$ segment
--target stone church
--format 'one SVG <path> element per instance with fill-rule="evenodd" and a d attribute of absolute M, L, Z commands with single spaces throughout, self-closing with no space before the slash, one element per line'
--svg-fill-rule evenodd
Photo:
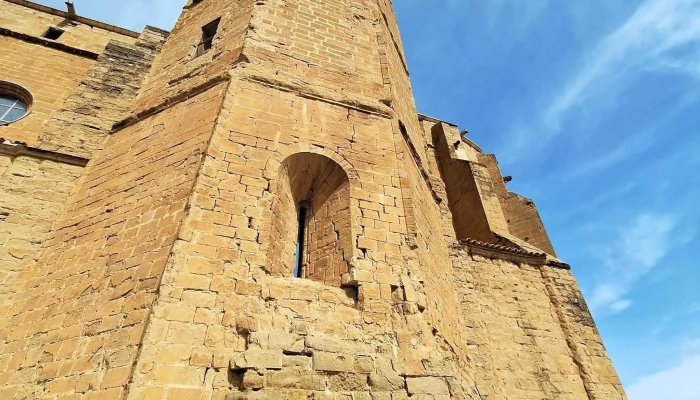
<path fill-rule="evenodd" d="M 453 124 L 417 113 L 392 0 L 189 0 L 171 33 L 151 27 L 135 32 L 81 16 L 70 1 L 64 11 L 24 0 L 0 0 L 0 400 L 449 400 L 624 400 L 625 394 L 568 264 L 558 259 L 532 201 L 508 190 L 495 157 L 485 153 Z"/>

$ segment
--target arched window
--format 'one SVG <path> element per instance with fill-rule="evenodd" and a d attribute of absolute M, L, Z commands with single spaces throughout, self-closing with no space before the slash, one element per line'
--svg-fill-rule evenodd
<path fill-rule="evenodd" d="M 341 286 L 341 276 L 349 270 L 349 261 L 352 256 L 352 246 L 350 212 L 350 183 L 347 175 L 340 165 L 329 158 L 322 155 L 310 153 L 298 153 L 287 158 L 281 165 L 273 204 L 268 257 L 268 270 L 272 275 L 305 278 L 335 286 Z"/>

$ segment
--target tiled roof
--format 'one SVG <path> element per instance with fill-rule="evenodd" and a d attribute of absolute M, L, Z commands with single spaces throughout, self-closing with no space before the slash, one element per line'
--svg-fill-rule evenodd
<path fill-rule="evenodd" d="M 488 249 L 496 251 L 509 253 L 529 257 L 546 258 L 547 254 L 543 253 L 535 252 L 528 251 L 521 248 L 511 247 L 490 243 L 484 242 L 474 239 L 469 238 L 461 240 L 461 243 Z"/>

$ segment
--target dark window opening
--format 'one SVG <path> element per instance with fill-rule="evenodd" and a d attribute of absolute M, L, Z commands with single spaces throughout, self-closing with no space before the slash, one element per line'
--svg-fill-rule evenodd
<path fill-rule="evenodd" d="M 215 39 L 220 21 L 220 17 L 206 25 L 202 29 L 202 36 L 201 41 L 198 45 L 197 48 L 196 56 L 199 56 L 205 53 L 212 48 L 214 37 Z"/>
<path fill-rule="evenodd" d="M 298 234 L 295 255 L 294 278 L 304 278 L 304 261 L 306 230 L 306 220 L 309 206 L 306 202 L 302 202 L 299 206 L 298 217 Z"/>
<path fill-rule="evenodd" d="M 63 30 L 54 27 L 50 27 L 44 34 L 43 37 L 52 40 L 57 40 L 61 37 L 64 32 Z"/>

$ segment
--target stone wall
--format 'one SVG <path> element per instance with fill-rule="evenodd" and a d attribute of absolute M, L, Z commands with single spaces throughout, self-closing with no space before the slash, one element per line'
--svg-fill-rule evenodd
<path fill-rule="evenodd" d="M 66 19 L 66 13 L 31 2 L 20 0 L 1 0 L 0 5 L 0 27 L 21 34 L 37 38 L 42 37 L 49 27 L 56 27 L 64 31 L 63 35 L 54 42 L 96 54 L 101 54 L 108 42 L 115 39 L 124 43 L 133 44 L 136 40 L 138 33 L 96 22 L 89 25 L 84 18 Z M 76 5 L 79 13 L 80 4 Z"/>
<path fill-rule="evenodd" d="M 502 178 L 494 173 L 492 160 L 461 138 L 456 126 L 417 116 L 395 16 L 389 0 L 266 1 L 210 0 L 189 4 L 142 82 L 165 33 L 148 30 L 137 43 L 107 44 L 106 53 L 47 126 L 41 141 L 48 149 L 93 158 L 32 266 L 17 273 L 0 338 L 0 397 L 9 399 L 94 400 L 235 400 L 239 399 L 312 400 L 582 399 L 617 400 L 626 399 L 568 266 L 511 236 Z M 299 202 L 308 201 L 306 266 L 308 279 L 293 278 Z M 203 26 L 220 17 L 219 30 L 210 50 L 197 53 Z M 124 64 L 139 73 L 125 77 Z"/>
<path fill-rule="evenodd" d="M 571 271 L 566 269 L 542 268 L 541 273 L 551 299 L 556 308 L 563 330 L 566 334 L 568 345 L 571 350 L 574 361 L 578 366 L 588 397 L 595 400 L 602 399 L 625 400 L 626 396 L 618 375 L 607 353 L 601 337 L 581 291 Z"/>
<path fill-rule="evenodd" d="M 10 139 L 16 142 L 22 142 L 35 147 L 39 146 L 39 137 L 43 132 L 46 121 L 60 109 L 66 100 L 79 86 L 95 63 L 99 55 L 103 53 L 109 42 L 115 40 L 128 46 L 136 43 L 138 34 L 94 21 L 90 24 L 80 16 L 75 19 L 68 19 L 59 11 L 34 3 L 15 0 L 2 0 L 0 4 L 0 46 L 3 50 L 0 54 L 0 81 L 7 81 L 24 87 L 34 96 L 31 112 L 27 117 L 8 125 L 0 127 L 0 138 Z M 58 27 L 65 32 L 57 41 L 41 38 L 49 27 Z M 102 96 L 92 96 L 92 102 L 98 101 Z"/>
<path fill-rule="evenodd" d="M 401 262 L 405 268 L 401 277 L 403 291 L 411 307 L 419 311 L 430 325 L 433 338 L 452 351 L 450 355 L 461 368 L 460 384 L 455 383 L 453 395 L 470 385 L 470 371 L 466 370 L 467 350 L 460 336 L 460 328 L 463 324 L 460 314 L 447 311 L 457 309 L 458 305 L 449 256 L 445 235 L 454 237 L 454 231 L 448 227 L 446 232 L 442 214 L 450 211 L 445 209 L 444 198 L 438 193 L 441 183 L 428 143 L 417 115 L 409 78 L 409 73 L 402 47 L 395 15 L 390 1 L 379 1 L 376 16 L 379 23 L 379 51 L 382 56 L 384 84 L 389 96 L 389 104 L 397 119 L 393 126 L 395 150 L 399 159 L 398 174 L 401 184 L 401 197 L 397 203 L 406 226 L 401 232 L 403 237 Z"/>
<path fill-rule="evenodd" d="M 545 265 L 532 265 L 512 259 L 481 255 L 464 246 L 455 246 L 453 256 L 462 310 L 466 320 L 465 335 L 472 349 L 479 391 L 486 399 L 625 399 L 624 392 L 602 345 L 591 316 L 569 271 L 564 268 Z"/>
<path fill-rule="evenodd" d="M 27 156 L 14 157 L 0 153 L 0 224 L 0 322 L 0 330 L 8 323 L 9 301 L 11 297 L 12 287 L 16 277 L 23 267 L 31 268 L 41 244 L 46 237 L 53 222 L 61 214 L 74 183 L 82 173 L 82 168 L 53 161 L 39 159 Z"/>
<path fill-rule="evenodd" d="M 557 256 L 545 228 L 536 206 L 533 201 L 518 194 L 508 191 L 506 184 L 501 173 L 495 156 L 491 154 L 479 154 L 478 159 L 486 168 L 493 184 L 494 191 L 498 197 L 503 213 L 506 219 L 509 233 L 516 237 L 529 243 L 551 255 Z"/>
<path fill-rule="evenodd" d="M 586 393 L 576 364 L 568 347 L 566 335 L 559 322 L 556 308 L 551 301 L 538 267 L 501 260 L 494 260 L 460 251 L 456 257 L 456 279 L 460 284 L 460 299 L 469 330 L 468 339 L 473 349 L 472 355 L 476 361 L 477 382 L 481 393 L 488 399 L 550 399 L 579 398 Z"/>
<path fill-rule="evenodd" d="M 353 238 L 351 234 L 350 197 L 350 188 L 348 178 L 336 173 L 328 179 L 326 185 L 331 192 L 320 196 L 316 196 L 311 206 L 312 215 L 307 219 L 308 238 L 306 251 L 308 256 L 305 276 L 309 279 L 340 287 L 343 275 L 349 272 L 353 249 Z"/>
<path fill-rule="evenodd" d="M 98 43 L 106 52 L 97 59 L 91 55 L 40 41 L 34 42 L 22 36 L 0 36 L 0 41 L 8 44 L 0 57 L 10 57 L 0 68 L 0 80 L 7 80 L 24 86 L 32 93 L 34 102 L 30 114 L 24 119 L 0 128 L 0 136 L 10 140 L 0 143 L 4 170 L 0 184 L 0 259 L 2 320 L 0 337 L 2 398 L 35 398 L 43 394 L 55 396 L 66 391 L 82 390 L 77 380 L 88 379 L 85 385 L 94 387 L 93 380 L 106 376 L 98 360 L 85 356 L 87 344 L 100 342 L 92 336 L 119 337 L 122 345 L 126 337 L 136 331 L 137 320 L 100 329 L 100 318 L 115 315 L 114 305 L 92 312 L 92 322 L 82 325 L 83 307 L 95 301 L 94 293 L 106 290 L 103 273 L 115 273 L 121 284 L 128 281 L 128 277 L 105 265 L 106 256 L 100 256 L 98 261 L 81 259 L 92 272 L 76 266 L 62 270 L 58 266 L 64 243 L 45 244 L 49 230 L 63 214 L 75 184 L 83 174 L 86 162 L 102 144 L 115 122 L 123 118 L 163 38 L 163 32 L 147 30 L 135 46 L 115 41 L 100 44 L 99 28 L 93 42 L 86 36 L 78 37 L 87 43 Z M 21 7 L 7 11 L 4 1 L 0 9 L 2 16 L 13 15 L 28 23 L 22 28 L 29 31 L 44 22 L 41 11 Z M 64 240 L 83 250 L 89 241 L 94 246 L 102 246 L 95 236 L 83 233 L 66 239 L 65 230 L 50 236 L 54 240 Z M 103 207 L 87 226 L 104 228 Z M 73 208 L 74 216 L 91 218 L 83 212 L 95 204 L 89 203 L 84 207 Z M 97 199 L 93 186 L 76 195 Z M 109 32 L 108 37 L 131 38 Z M 140 313 L 133 311 L 128 318 L 138 318 Z M 87 372 L 100 372 L 89 377 L 80 376 Z M 83 278 L 89 285 L 78 290 Z M 43 244 L 45 252 L 43 259 L 38 253 Z M 54 229 L 70 229 L 58 223 Z M 126 163 L 124 176 L 132 164 Z M 68 257 L 79 257 L 74 251 Z M 39 33 L 27 31 L 26 35 Z"/>
<path fill-rule="evenodd" d="M 241 80 L 233 81 L 194 191 L 192 204 L 166 270 L 129 395 L 131 399 L 173 397 L 177 395 L 211 399 L 266 398 L 285 399 L 308 398 L 323 399 L 345 396 L 405 399 L 410 395 L 460 396 L 462 386 L 454 358 L 420 310 L 425 308 L 425 295 L 418 295 L 402 253 L 403 242 L 400 233 L 390 234 L 390 219 L 401 217 L 397 158 L 380 148 L 382 142 L 393 146 L 391 120 L 357 112 L 345 108 Z M 352 230 L 358 233 L 351 272 L 344 278 L 345 289 L 308 280 L 272 276 L 266 269 L 274 197 L 270 188 L 275 186 L 282 163 L 291 155 L 311 152 L 332 160 L 345 170 L 349 180 Z M 348 139 L 348 132 L 356 132 L 362 144 L 357 148 Z M 245 221 L 236 218 L 242 211 Z M 376 141 L 375 148 L 365 144 Z"/>
<path fill-rule="evenodd" d="M 112 136 L 106 149 L 91 161 L 79 188 L 72 197 L 66 211 L 45 243 L 35 266 L 20 273 L 8 315 L 10 320 L 3 333 L 1 373 L 2 398 L 28 399 L 83 395 L 92 399 L 119 399 L 131 375 L 151 307 L 159 287 L 160 280 L 181 222 L 219 107 L 222 89 L 218 87 L 173 107 L 167 111 L 127 127 Z"/>
<path fill-rule="evenodd" d="M 212 78 L 226 78 L 230 69 L 239 59 L 243 46 L 245 35 L 248 30 L 254 0 L 216 1 L 207 0 L 194 4 L 190 1 L 172 31 L 143 86 L 137 99 L 132 106 L 132 111 L 139 112 L 161 105 L 165 99 L 177 97 L 210 82 Z M 211 50 L 198 56 L 197 47 L 203 39 L 202 27 L 220 17 L 217 37 L 213 41 Z"/>
<path fill-rule="evenodd" d="M 154 59 L 167 37 L 167 33 L 153 28 L 146 28 L 139 38 L 133 45 L 114 40 L 108 43 L 103 52 L 92 66 L 87 75 L 65 100 L 60 107 L 45 124 L 37 145 L 42 149 L 89 159 L 102 147 L 108 134 L 112 131 L 114 125 L 129 116 L 129 108 L 137 95 L 145 77 L 150 70 Z"/>
<path fill-rule="evenodd" d="M 29 43 L 15 38 L 0 35 L 0 69 L 0 80 L 14 83 L 24 87 L 32 94 L 34 103 L 30 115 L 18 121 L 6 126 L 0 126 L 0 137 L 18 142 L 24 142 L 31 146 L 37 146 L 39 136 L 43 130 L 43 125 L 61 106 L 63 102 L 78 86 L 93 65 L 96 60 L 86 57 L 82 57 L 38 44 Z"/>
<path fill-rule="evenodd" d="M 378 31 L 375 2 L 363 0 L 357 1 L 328 1 L 301 0 L 293 2 L 275 1 L 256 4 L 251 22 L 252 27 L 246 39 L 244 52 L 247 58 L 255 67 L 255 75 L 264 80 L 275 81 L 279 84 L 327 99 L 358 104 L 369 107 L 380 107 L 380 99 L 386 99 L 382 76 L 377 37 Z"/>

